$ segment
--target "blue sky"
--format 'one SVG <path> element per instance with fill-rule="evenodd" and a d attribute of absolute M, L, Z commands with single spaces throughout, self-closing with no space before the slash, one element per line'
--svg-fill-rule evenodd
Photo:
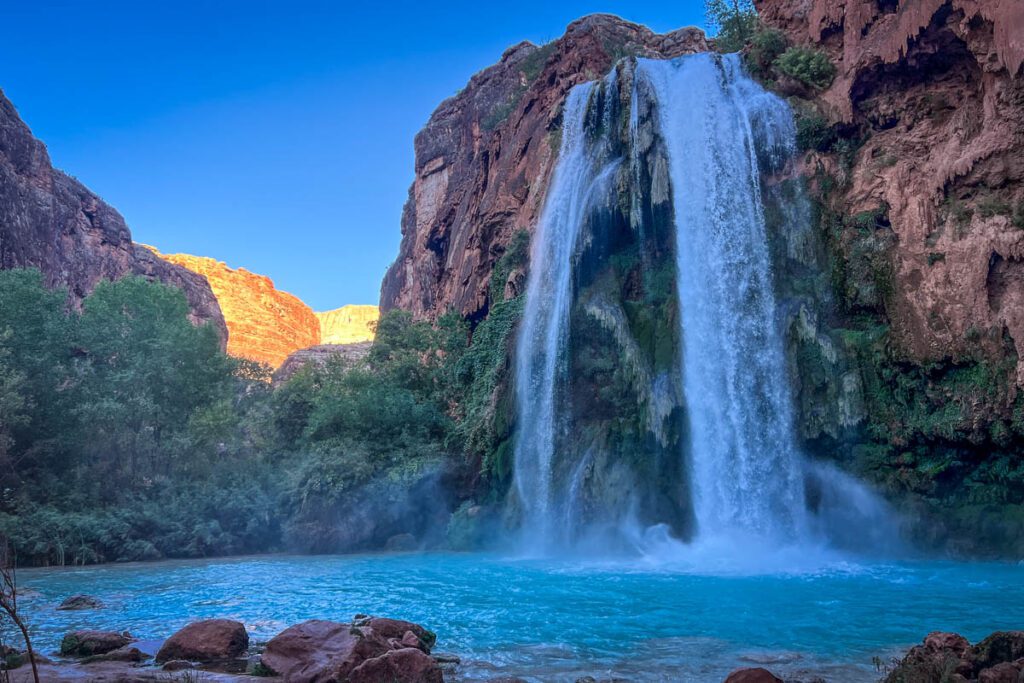
<path fill-rule="evenodd" d="M 610 12 L 660 31 L 704 23 L 701 0 L 654 2 L 519 0 L 507 2 L 262 2 L 258 1 L 98 2 L 8 2 L 3 12 L 6 29 L 0 45 L 0 85 L 35 134 L 47 145 L 55 165 L 78 178 L 124 214 L 136 241 L 152 244 L 164 251 L 207 255 L 270 276 L 281 289 L 294 293 L 319 311 L 350 303 L 377 303 L 381 278 L 398 251 L 401 209 L 413 174 L 413 138 L 436 106 L 463 86 L 472 74 L 496 61 L 506 46 L 525 39 L 540 43 L 560 36 L 569 22 L 587 13 Z"/>

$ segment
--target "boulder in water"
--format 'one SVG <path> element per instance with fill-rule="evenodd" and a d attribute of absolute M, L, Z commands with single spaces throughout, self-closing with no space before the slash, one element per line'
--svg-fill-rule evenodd
<path fill-rule="evenodd" d="M 103 603 L 95 597 L 87 595 L 82 594 L 72 596 L 64 600 L 57 608 L 59 610 L 75 610 L 94 609 L 103 607 Z"/>
<path fill-rule="evenodd" d="M 86 657 L 103 654 L 113 651 L 126 646 L 135 640 L 127 632 L 121 633 L 114 631 L 92 630 L 77 630 L 69 633 L 63 638 L 60 649 L 60 655 L 75 657 Z"/>
<path fill-rule="evenodd" d="M 737 669 L 730 673 L 725 680 L 725 683 L 783 683 L 783 680 L 764 668 L 756 667 L 758 668 L 743 668 Z"/>
<path fill-rule="evenodd" d="M 262 664 L 292 683 L 309 683 L 326 680 L 373 681 L 389 680 L 404 683 L 440 683 L 443 679 L 440 668 L 429 654 L 436 638 L 432 632 L 414 623 L 392 619 L 359 616 L 350 624 L 320 620 L 311 620 L 288 628 L 268 642 L 261 657 Z"/>
<path fill-rule="evenodd" d="M 237 658 L 245 654 L 249 643 L 248 635 L 242 623 L 227 619 L 210 619 L 192 623 L 172 635 L 162 646 L 156 656 L 156 662 L 161 663 L 178 659 L 203 662 L 214 662 Z"/>
<path fill-rule="evenodd" d="M 87 657 L 82 660 L 80 664 L 90 664 L 96 662 L 125 662 L 138 663 L 150 658 L 150 656 L 141 651 L 139 648 L 129 645 L 124 646 L 108 652 Z"/>

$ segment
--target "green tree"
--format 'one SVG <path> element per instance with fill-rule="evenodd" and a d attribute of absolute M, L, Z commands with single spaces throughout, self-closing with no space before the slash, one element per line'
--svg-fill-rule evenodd
<path fill-rule="evenodd" d="M 750 41 L 758 28 L 758 16 L 752 0 L 706 0 L 705 7 L 707 28 L 714 35 L 718 49 L 722 52 L 736 52 L 743 49 Z"/>
<path fill-rule="evenodd" d="M 215 331 L 208 325 L 197 327 L 189 322 L 187 301 L 181 290 L 133 276 L 115 282 L 101 282 L 85 301 L 77 327 L 76 341 L 84 357 L 78 372 L 78 399 L 75 412 L 79 422 L 81 443 L 86 445 L 87 465 L 98 467 L 102 475 L 96 482 L 119 487 L 143 477 L 169 474 L 175 464 L 160 456 L 169 436 L 186 426 L 193 414 L 231 396 L 234 363 L 221 352 Z"/>

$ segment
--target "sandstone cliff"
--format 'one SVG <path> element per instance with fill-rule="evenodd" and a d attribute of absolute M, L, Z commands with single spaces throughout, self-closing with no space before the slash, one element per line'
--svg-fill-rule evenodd
<path fill-rule="evenodd" d="M 276 368 L 294 351 L 320 344 L 320 325 L 317 317 L 307 305 L 295 296 L 276 289 L 271 279 L 251 272 L 243 268 L 234 269 L 214 259 L 183 254 L 160 254 L 153 250 L 160 258 L 205 278 L 209 283 L 224 315 L 228 330 L 227 351 L 231 355 L 264 363 Z"/>
<path fill-rule="evenodd" d="M 968 356 L 980 348 L 997 359 L 1008 342 L 1018 357 L 1016 383 L 1024 384 L 1024 118 L 1024 3 L 1014 0 L 936 0 L 888 1 L 762 0 L 758 3 L 764 22 L 784 30 L 795 44 L 811 44 L 827 52 L 838 70 L 833 84 L 817 98 L 820 111 L 861 143 L 845 160 L 828 154 L 809 160 L 809 173 L 819 161 L 826 172 L 842 179 L 840 203 L 849 215 L 874 211 L 891 230 L 891 245 L 886 248 L 892 271 L 892 292 L 885 303 L 897 342 L 914 359 L 921 362 Z"/>
<path fill-rule="evenodd" d="M 379 317 L 379 308 L 374 305 L 347 305 L 331 311 L 314 313 L 320 322 L 320 344 L 337 345 L 371 341 L 374 337 L 376 324 Z"/>
<path fill-rule="evenodd" d="M 0 91 L 0 268 L 34 267 L 41 271 L 48 285 L 67 287 L 72 304 L 77 306 L 101 279 L 116 279 L 133 273 L 180 287 L 188 298 L 194 322 L 210 322 L 226 338 L 224 320 L 212 292 L 204 279 L 187 270 L 161 260 L 132 241 L 129 230 L 120 214 L 73 178 L 53 168 L 44 144 L 35 138 L 20 118 L 11 102 Z"/>
<path fill-rule="evenodd" d="M 563 99 L 574 85 L 603 76 L 619 58 L 631 55 L 666 58 L 708 49 L 703 32 L 690 27 L 662 35 L 609 15 L 591 15 L 571 23 L 563 37 L 542 47 L 525 42 L 507 49 L 499 63 L 473 76 L 463 91 L 442 103 L 415 140 L 415 177 L 402 218 L 402 240 L 400 252 L 381 285 L 381 309 L 404 308 L 418 317 L 435 317 L 452 307 L 473 321 L 486 316 L 489 307 L 488 286 L 493 268 L 517 230 L 534 230 L 557 149 Z"/>

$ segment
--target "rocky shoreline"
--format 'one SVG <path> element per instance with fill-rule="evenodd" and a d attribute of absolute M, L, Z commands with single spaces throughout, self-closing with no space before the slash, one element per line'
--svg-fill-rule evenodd
<path fill-rule="evenodd" d="M 359 614 L 347 623 L 313 619 L 290 626 L 266 642 L 252 642 L 243 623 L 231 619 L 219 618 L 194 621 L 164 640 L 139 640 L 126 631 L 81 629 L 66 634 L 53 658 L 37 652 L 36 661 L 41 681 L 204 681 L 211 682 L 284 681 L 291 683 L 440 683 L 460 680 L 459 657 L 433 652 L 437 634 L 418 624 L 403 620 Z M 1024 631 L 998 631 L 972 646 L 968 640 L 956 633 L 932 632 L 901 659 L 877 663 L 880 683 L 1024 683 Z M 24 652 L 0 645 L 0 674 L 13 683 L 32 682 L 32 669 Z M 826 678 L 800 679 L 781 678 L 765 668 L 737 668 L 726 677 L 724 683 L 826 683 Z M 57 609 L 93 609 L 102 604 L 88 596 L 72 596 Z M 574 683 L 628 683 L 628 679 L 580 677 Z M 487 683 L 528 683 L 515 675 L 489 679 Z"/>

